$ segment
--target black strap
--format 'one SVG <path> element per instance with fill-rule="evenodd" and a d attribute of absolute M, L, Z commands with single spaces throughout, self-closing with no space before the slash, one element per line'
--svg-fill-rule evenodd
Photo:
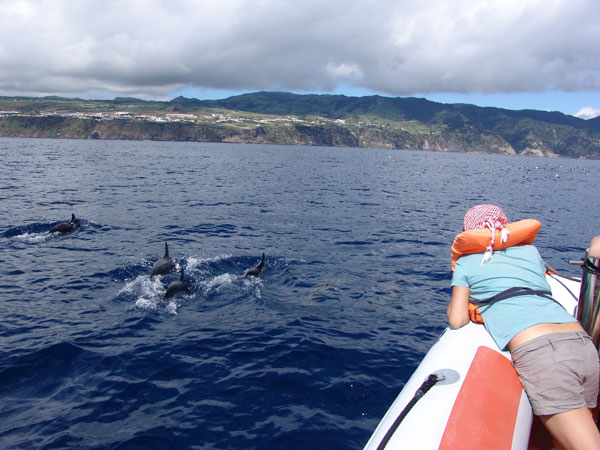
<path fill-rule="evenodd" d="M 599 276 L 600 276 L 600 268 L 595 265 L 590 259 L 591 258 L 585 258 L 584 262 L 582 266 L 583 270 L 594 275 Z"/>
<path fill-rule="evenodd" d="M 537 290 L 526 287 L 512 287 L 501 292 L 493 296 L 486 299 L 481 300 L 477 300 L 473 299 L 472 302 L 478 305 L 481 304 L 491 304 L 496 302 L 502 300 L 518 296 L 529 295 L 535 295 L 547 298 L 556 301 L 552 296 L 552 292 L 547 290 Z"/>

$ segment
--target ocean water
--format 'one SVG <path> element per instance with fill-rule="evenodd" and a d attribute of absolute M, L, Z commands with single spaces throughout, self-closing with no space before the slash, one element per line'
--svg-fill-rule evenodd
<path fill-rule="evenodd" d="M 581 271 L 567 262 L 581 258 L 591 236 L 598 234 L 600 161 L 593 161 L 389 150 L 228 144 L 12 139 L 2 138 L 0 148 L 0 449 L 27 449 L 361 449 L 401 388 L 446 324 L 445 309 L 450 293 L 450 243 L 461 229 L 463 212 L 478 202 L 501 204 L 512 221 L 533 216 L 544 223 L 536 243 L 546 262 L 563 274 L 578 276 Z M 162 296 L 176 272 L 150 279 L 152 264 L 163 255 L 165 241 L 192 289 L 163 302 Z M 69 219 L 72 212 L 78 219 L 76 230 L 62 236 L 47 233 L 54 224 Z M 257 264 L 263 251 L 267 260 L 260 278 L 242 278 L 245 269 Z"/>

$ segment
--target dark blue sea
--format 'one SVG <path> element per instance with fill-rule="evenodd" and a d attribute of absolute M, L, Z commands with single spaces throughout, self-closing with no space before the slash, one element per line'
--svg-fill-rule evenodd
<path fill-rule="evenodd" d="M 578 276 L 581 270 L 567 262 L 581 258 L 592 235 L 600 234 L 600 161 L 370 149 L 194 143 L 20 139 L 2 138 L 0 150 L 0 449 L 361 449 L 385 412 L 430 346 L 446 326 L 445 309 L 450 293 L 450 243 L 461 229 L 464 212 L 474 204 L 492 202 L 502 206 L 511 220 L 534 217 L 544 223 L 536 242 L 545 261 L 564 274 Z M 163 303 L 167 283 L 178 278 L 177 272 L 150 279 L 153 263 L 163 255 L 165 242 L 192 289 Z M 48 234 L 51 226 L 69 219 L 73 212 L 79 221 L 74 231 L 64 235 Z M 242 278 L 245 269 L 257 264 L 263 251 L 267 260 L 260 278 Z"/>

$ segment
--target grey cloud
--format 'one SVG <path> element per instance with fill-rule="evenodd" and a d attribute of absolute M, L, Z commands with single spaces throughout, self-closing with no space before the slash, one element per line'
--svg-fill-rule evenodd
<path fill-rule="evenodd" d="M 600 90 L 600 33 L 600 3 L 595 0 L 499 0 L 487 2 L 476 0 L 415 0 L 399 2 L 392 0 L 333 1 L 233 0 L 226 1 L 158 0 L 121 1 L 67 0 L 48 1 L 27 0 L 6 3 L 0 11 L 0 93 L 80 93 L 105 91 L 128 95 L 163 96 L 186 86 L 211 89 L 332 91 L 341 82 L 392 95 L 435 92 L 480 93 L 538 92 L 546 90 Z"/>

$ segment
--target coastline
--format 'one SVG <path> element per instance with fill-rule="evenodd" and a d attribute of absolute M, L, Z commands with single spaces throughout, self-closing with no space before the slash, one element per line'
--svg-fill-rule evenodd
<path fill-rule="evenodd" d="M 513 111 L 464 105 L 449 105 L 430 102 L 424 99 L 370 97 L 350 98 L 339 95 L 332 104 L 331 96 L 308 96 L 280 93 L 255 93 L 217 101 L 204 101 L 180 98 L 167 102 L 153 102 L 127 98 L 108 101 L 55 98 L 0 97 L 0 137 L 211 142 L 405 149 L 413 150 L 556 157 L 580 159 L 600 159 L 600 131 L 597 118 L 587 121 L 563 114 L 538 111 Z"/>

